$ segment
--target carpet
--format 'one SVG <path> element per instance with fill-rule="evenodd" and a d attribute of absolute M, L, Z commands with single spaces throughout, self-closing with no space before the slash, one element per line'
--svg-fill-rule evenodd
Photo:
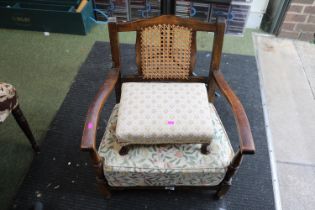
<path fill-rule="evenodd" d="M 237 174 L 233 180 L 233 185 L 223 200 L 212 200 L 213 191 L 204 190 L 180 191 L 141 190 L 133 191 L 120 191 L 114 192 L 110 200 L 104 199 L 97 189 L 94 172 L 91 166 L 88 154 L 79 151 L 79 147 L 86 113 L 89 105 L 106 75 L 107 69 L 111 68 L 111 57 L 108 43 L 96 42 L 85 62 L 81 67 L 65 99 L 51 124 L 41 147 L 42 153 L 35 157 L 29 171 L 20 188 L 12 205 L 12 209 L 27 209 L 36 201 L 42 202 L 45 209 L 166 209 L 274 209 L 274 204 L 271 174 L 260 94 L 257 69 L 254 57 L 228 54 L 223 54 L 221 68 L 227 80 L 241 100 L 248 115 L 255 141 L 257 153 L 253 156 L 246 156 Z M 232 112 L 223 96 L 219 96 L 215 104 L 229 135 L 234 149 L 236 150 L 239 144 Z M 136 72 L 134 45 L 121 45 L 123 75 Z M 98 141 L 101 139 L 111 110 L 115 103 L 115 97 L 113 93 L 103 110 L 97 137 Z M 198 52 L 196 71 L 197 75 L 207 75 L 211 55 L 206 52 Z"/>

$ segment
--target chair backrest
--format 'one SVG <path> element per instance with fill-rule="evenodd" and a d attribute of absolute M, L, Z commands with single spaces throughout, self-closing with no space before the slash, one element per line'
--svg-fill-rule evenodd
<path fill-rule="evenodd" d="M 137 43 L 140 47 L 140 52 L 137 52 L 140 57 L 137 64 L 144 78 L 153 79 L 187 79 L 190 74 L 194 64 L 191 58 L 195 54 L 195 49 L 192 49 L 192 42 L 193 32 L 191 28 L 181 26 L 172 24 L 160 24 L 151 26 L 145 27 L 138 32 L 140 34 L 140 38 Z"/>
<path fill-rule="evenodd" d="M 128 81 L 155 80 L 186 81 L 210 83 L 211 71 L 215 71 L 219 70 L 222 50 L 223 40 L 225 29 L 225 22 L 224 18 L 218 17 L 216 23 L 206 23 L 195 20 L 182 18 L 170 15 L 165 15 L 157 17 L 131 22 L 116 23 L 116 18 L 109 18 L 109 32 L 112 56 L 113 63 L 113 67 L 120 67 L 119 39 L 118 32 L 125 32 L 136 31 L 136 61 L 138 68 L 138 75 L 128 79 Z M 209 77 L 196 77 L 192 74 L 194 69 L 196 58 L 196 31 L 214 32 L 212 55 L 210 66 Z"/>

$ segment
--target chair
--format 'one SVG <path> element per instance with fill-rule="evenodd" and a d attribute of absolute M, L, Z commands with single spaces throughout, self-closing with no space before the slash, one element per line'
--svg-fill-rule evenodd
<path fill-rule="evenodd" d="M 117 189 L 133 189 L 156 188 L 167 189 L 191 187 L 216 190 L 216 197 L 220 198 L 227 192 L 231 185 L 231 181 L 241 162 L 244 154 L 254 154 L 255 148 L 248 120 L 242 104 L 226 82 L 219 68 L 225 28 L 225 20 L 219 17 L 216 23 L 211 24 L 189 19 L 184 19 L 174 16 L 166 15 L 149 19 L 126 23 L 117 23 L 115 18 L 111 18 L 108 26 L 113 64 L 113 68 L 108 73 L 107 77 L 89 108 L 83 132 L 81 150 L 89 152 L 94 167 L 99 188 L 106 198 L 110 197 L 110 191 Z M 160 145 L 148 140 L 150 145 L 144 145 L 148 143 L 145 138 L 137 142 L 136 138 L 131 143 L 122 138 L 128 129 L 119 129 L 119 120 L 123 118 L 124 109 L 130 107 L 127 102 L 141 90 L 145 90 L 163 86 L 164 85 L 180 94 L 181 90 L 187 91 L 186 86 L 195 91 L 201 86 L 200 93 L 206 92 L 206 98 L 197 100 L 205 100 L 212 118 L 207 121 L 212 125 L 213 131 L 211 142 L 204 142 L 197 138 L 192 142 L 164 143 Z M 239 149 L 235 154 L 231 146 L 227 135 L 213 104 L 215 91 L 218 87 L 229 103 L 234 114 L 240 141 Z M 121 75 L 118 32 L 136 31 L 136 62 L 138 66 L 138 75 L 125 76 Z M 194 76 L 193 71 L 196 58 L 196 31 L 214 32 L 214 39 L 210 69 L 208 77 Z M 100 113 L 107 99 L 113 90 L 115 90 L 117 103 L 113 110 L 107 125 L 105 133 L 98 150 L 96 146 L 96 132 Z M 162 105 L 167 102 L 163 96 L 159 95 L 154 91 L 156 101 Z M 128 110 L 131 114 L 138 109 L 142 109 L 144 99 L 138 99 L 143 101 L 132 110 Z M 134 137 L 132 129 L 125 136 Z M 146 126 L 146 121 L 140 120 L 142 124 Z M 173 125 L 174 121 L 170 120 L 168 124 Z"/>
<path fill-rule="evenodd" d="M 27 121 L 23 114 L 22 110 L 21 110 L 19 105 L 18 100 L 16 93 L 16 89 L 10 84 L 0 82 L 0 123 L 4 122 L 7 117 L 12 113 L 15 119 L 19 126 L 27 137 L 33 149 L 36 153 L 40 152 L 39 146 L 37 144 L 31 131 Z"/>

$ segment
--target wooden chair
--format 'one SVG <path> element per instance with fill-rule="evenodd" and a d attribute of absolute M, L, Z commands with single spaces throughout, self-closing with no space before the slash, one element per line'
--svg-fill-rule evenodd
<path fill-rule="evenodd" d="M 180 188 L 193 187 L 217 190 L 216 196 L 220 198 L 227 192 L 231 184 L 232 177 L 240 165 L 244 154 L 254 154 L 255 148 L 248 120 L 242 104 L 227 83 L 219 69 L 225 28 L 225 19 L 218 18 L 217 22 L 212 24 L 166 15 L 150 19 L 124 23 L 116 23 L 116 18 L 110 18 L 109 27 L 109 34 L 113 64 L 113 68 L 109 71 L 107 77 L 90 106 L 87 115 L 80 150 L 89 152 L 96 174 L 96 179 L 101 191 L 106 197 L 110 197 L 110 190 L 126 188 L 155 188 L 168 189 L 172 187 Z M 120 102 L 122 84 L 129 82 L 162 82 L 198 83 L 206 84 L 208 97 L 210 104 L 214 101 L 216 88 L 218 88 L 226 98 L 230 105 L 234 114 L 240 141 L 239 149 L 235 154 L 231 149 L 227 135 L 213 107 L 214 123 L 220 128 L 215 132 L 221 132 L 220 140 L 216 137 L 209 147 L 217 147 L 223 155 L 225 159 L 220 172 L 215 171 L 219 174 L 216 178 L 209 177 L 210 183 L 201 176 L 199 181 L 198 167 L 195 172 L 185 171 L 183 176 L 177 173 L 178 177 L 172 178 L 171 173 L 167 174 L 167 168 L 152 176 L 149 171 L 142 169 L 130 171 L 120 171 L 116 168 L 121 166 L 127 161 L 131 161 L 135 154 L 128 154 L 134 152 L 138 154 L 137 158 L 141 157 L 142 152 L 146 153 L 151 148 L 153 154 L 158 150 L 159 154 L 166 155 L 175 151 L 179 162 L 181 156 L 186 154 L 182 150 L 189 146 L 140 146 L 142 149 L 131 149 L 127 155 L 121 157 L 118 153 L 115 134 L 116 130 L 117 113 L 120 105 L 116 105 L 108 122 L 104 138 L 98 151 L 96 147 L 96 132 L 101 110 L 112 91 L 115 90 L 117 103 Z M 120 58 L 118 32 L 136 31 L 136 62 L 138 66 L 138 74 L 131 76 L 122 76 L 120 66 Z M 207 77 L 192 75 L 196 58 L 196 31 L 214 32 L 214 40 L 209 73 Z M 156 42 L 164 51 L 169 50 L 167 55 L 162 58 L 157 55 L 155 51 L 149 53 L 145 43 L 147 38 L 154 39 L 150 45 L 151 47 Z M 212 161 L 213 158 L 219 158 L 216 151 L 209 154 L 202 154 L 195 151 L 196 147 L 205 151 L 209 145 L 195 147 L 190 144 L 189 149 L 193 148 L 193 152 L 203 163 L 203 158 Z M 165 49 L 165 39 L 167 49 L 175 46 L 174 39 L 179 39 L 190 48 L 178 55 L 175 51 Z M 124 180 L 120 182 L 129 172 L 135 177 L 142 173 L 142 177 L 137 180 Z M 117 167 L 108 165 L 111 161 L 115 162 Z M 163 177 L 163 180 L 155 182 L 157 177 Z M 156 65 L 154 58 L 160 59 Z M 189 178 L 195 179 L 189 184 Z M 158 168 L 162 163 L 155 163 Z M 175 30 L 180 30 L 176 35 Z M 213 175 L 210 169 L 209 175 Z M 137 165 L 137 162 L 131 163 Z M 144 162 L 148 159 L 144 158 Z"/>
<path fill-rule="evenodd" d="M 8 117 L 11 112 L 19 126 L 27 137 L 33 149 L 36 153 L 39 153 L 40 151 L 39 147 L 36 142 L 30 128 L 26 119 L 23 114 L 22 110 L 20 108 L 17 97 L 15 88 L 10 84 L 0 82 L 0 123 L 4 122 L 4 120 Z"/>

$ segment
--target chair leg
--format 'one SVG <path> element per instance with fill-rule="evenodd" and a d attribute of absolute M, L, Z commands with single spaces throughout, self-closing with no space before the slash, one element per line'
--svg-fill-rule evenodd
<path fill-rule="evenodd" d="M 227 192 L 232 184 L 232 178 L 238 169 L 240 164 L 241 164 L 242 159 L 242 155 L 240 151 L 238 151 L 235 155 L 233 159 L 228 167 L 226 174 L 223 180 L 220 185 L 220 187 L 217 191 L 216 194 L 216 198 L 221 199 Z"/>
<path fill-rule="evenodd" d="M 109 199 L 111 197 L 111 193 L 108 187 L 107 181 L 105 179 L 101 179 L 97 177 L 96 178 L 96 182 L 97 180 L 98 187 L 100 191 L 106 199 Z"/>
<path fill-rule="evenodd" d="M 107 199 L 111 197 L 111 194 L 109 189 L 108 184 L 103 171 L 103 166 L 104 158 L 100 157 L 97 152 L 95 148 L 90 150 L 90 155 L 93 163 L 93 167 L 96 173 L 96 180 L 98 187 L 100 191 L 104 196 Z"/>
<path fill-rule="evenodd" d="M 23 131 L 24 133 L 27 137 L 33 149 L 36 153 L 39 153 L 40 151 L 39 146 L 37 144 L 31 131 L 27 121 L 23 114 L 22 110 L 21 110 L 18 105 L 13 111 L 12 109 L 12 113 L 15 119 L 19 126 Z"/>
<path fill-rule="evenodd" d="M 226 193 L 227 193 L 230 188 L 232 184 L 232 179 L 228 180 L 230 181 L 223 181 L 220 186 L 220 187 L 217 191 L 215 195 L 215 198 L 218 199 L 222 199 Z"/>

